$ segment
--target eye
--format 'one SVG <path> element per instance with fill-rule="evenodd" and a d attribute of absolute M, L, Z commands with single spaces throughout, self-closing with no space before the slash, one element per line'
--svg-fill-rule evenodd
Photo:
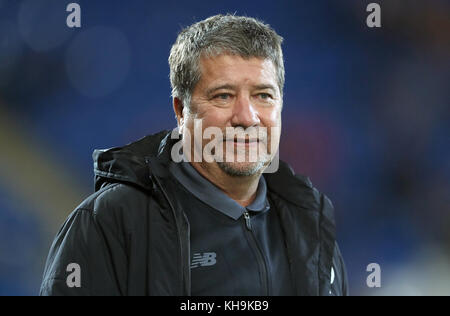
<path fill-rule="evenodd" d="M 227 100 L 230 96 L 231 98 L 231 94 L 227 93 L 220 93 L 222 94 L 215 95 L 214 98 L 222 100 Z"/>
<path fill-rule="evenodd" d="M 266 93 L 261 93 L 257 95 L 262 99 L 265 100 L 271 99 L 272 97 L 270 94 Z"/>

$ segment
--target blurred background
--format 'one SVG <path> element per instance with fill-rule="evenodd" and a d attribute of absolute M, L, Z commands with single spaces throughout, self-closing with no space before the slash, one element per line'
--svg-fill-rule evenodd
<path fill-rule="evenodd" d="M 315 185 L 333 201 L 336 211 L 338 240 L 346 262 L 352 295 L 450 295 L 450 88 L 450 0 L 409 1 L 309 1 L 235 0 L 222 1 L 66 0 L 0 0 L 0 295 L 38 295 L 45 261 L 51 242 L 67 215 L 93 191 L 92 150 L 120 146 L 162 129 L 172 129 L 176 123 L 171 105 L 168 59 L 169 50 L 181 28 L 217 13 L 232 13 L 256 17 L 270 24 L 284 39 L 286 81 L 280 156 L 299 173 L 309 176 Z M 81 5 L 81 28 L 68 28 L 66 7 L 71 1 Z M 371 2 L 381 5 L 381 28 L 368 28 L 366 7 Z M 381 288 L 367 288 L 368 263 L 378 263 L 381 268 Z"/>

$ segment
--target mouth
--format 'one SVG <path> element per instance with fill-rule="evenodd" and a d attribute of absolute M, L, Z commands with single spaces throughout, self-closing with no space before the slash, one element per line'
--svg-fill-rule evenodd
<path fill-rule="evenodd" d="M 247 145 L 245 146 L 255 145 L 259 143 L 260 141 L 259 139 L 253 138 L 238 138 L 237 137 L 233 138 L 225 139 L 224 141 L 228 142 L 232 142 L 236 144 L 237 145 Z"/>

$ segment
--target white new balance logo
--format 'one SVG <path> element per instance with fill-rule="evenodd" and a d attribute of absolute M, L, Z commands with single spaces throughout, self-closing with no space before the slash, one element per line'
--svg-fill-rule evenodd
<path fill-rule="evenodd" d="M 193 258 L 191 265 L 191 269 L 196 268 L 202 266 L 202 267 L 207 266 L 211 266 L 215 264 L 216 264 L 216 253 L 214 252 L 207 252 L 203 253 L 194 253 Z"/>

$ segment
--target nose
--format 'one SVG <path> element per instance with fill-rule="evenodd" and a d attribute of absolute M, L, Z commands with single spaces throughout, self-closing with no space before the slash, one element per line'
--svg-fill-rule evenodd
<path fill-rule="evenodd" d="M 253 126 L 258 126 L 260 123 L 259 114 L 257 110 L 251 102 L 250 98 L 245 96 L 238 96 L 236 99 L 236 103 L 234 104 L 232 117 L 231 122 L 232 126 L 241 126 L 245 128 Z"/>

